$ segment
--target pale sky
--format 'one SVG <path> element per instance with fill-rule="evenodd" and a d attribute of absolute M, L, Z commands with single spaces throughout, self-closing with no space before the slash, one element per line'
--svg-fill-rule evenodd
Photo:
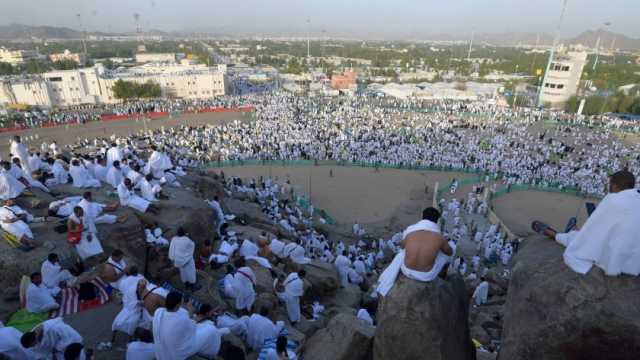
<path fill-rule="evenodd" d="M 143 29 L 153 28 L 166 31 L 208 29 L 223 33 L 285 34 L 305 36 L 307 29 L 306 20 L 310 20 L 309 30 L 312 36 L 351 35 L 351 36 L 399 38 L 437 33 L 465 34 L 472 32 L 542 32 L 553 33 L 559 17 L 562 0 L 234 0 L 230 1 L 208 0 L 0 0 L 0 24 L 20 23 L 30 25 L 47 25 L 79 28 L 76 14 L 80 13 L 87 29 L 91 31 L 131 32 L 135 30 L 134 13 L 140 13 Z M 569 0 L 562 36 L 570 37 L 589 29 L 603 28 L 605 22 L 611 22 L 609 30 L 640 38 L 640 27 L 637 21 L 640 10 L 640 0 Z"/>

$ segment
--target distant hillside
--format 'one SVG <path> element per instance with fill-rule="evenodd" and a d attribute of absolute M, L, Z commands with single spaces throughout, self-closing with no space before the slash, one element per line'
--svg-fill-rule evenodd
<path fill-rule="evenodd" d="M 4 26 L 0 26 L 0 40 L 27 40 L 32 38 L 47 39 L 78 39 L 82 37 L 81 31 L 64 27 L 42 26 L 33 26 L 18 24 L 11 24 Z M 552 35 L 545 33 L 510 32 L 508 33 L 476 33 L 473 40 L 477 44 L 486 44 L 498 46 L 537 45 L 551 45 L 553 41 Z M 598 36 L 601 40 L 601 47 L 609 48 L 615 39 L 614 47 L 626 50 L 640 50 L 640 39 L 632 38 L 625 35 L 599 29 L 586 31 L 573 38 L 563 39 L 562 43 L 576 45 L 580 44 L 589 47 L 595 47 Z M 171 38 L 171 37 L 198 36 L 205 34 L 223 37 L 235 37 L 239 38 L 252 36 L 250 32 L 232 31 L 226 27 L 216 29 L 212 28 L 175 32 L 167 32 L 151 28 L 143 33 L 147 35 L 158 35 Z M 427 35 L 412 33 L 405 38 L 411 39 L 425 39 L 435 41 L 462 41 L 466 42 L 470 40 L 471 34 L 434 33 Z M 88 32 L 89 35 L 105 36 L 122 34 L 98 32 Z M 282 36 L 287 36 L 283 32 Z"/>
<path fill-rule="evenodd" d="M 4 26 L 0 26 L 0 40 L 16 40 L 37 38 L 42 39 L 80 39 L 82 36 L 82 32 L 74 29 L 64 27 L 42 26 L 33 26 L 18 24 L 12 24 Z M 169 36 L 170 34 L 159 30 L 151 29 L 142 34 L 149 35 Z M 87 32 L 88 35 L 104 36 L 115 35 L 124 35 L 119 33 L 91 32 Z"/>
<path fill-rule="evenodd" d="M 68 28 L 63 27 L 41 26 L 32 26 L 17 24 L 11 24 L 4 26 L 0 26 L 0 39 L 6 40 L 25 39 L 30 39 L 34 37 L 48 39 L 76 39 L 81 37 L 81 32 Z"/>
<path fill-rule="evenodd" d="M 598 37 L 600 37 L 600 46 L 603 48 L 610 48 L 613 42 L 615 48 L 629 50 L 640 50 L 640 39 L 632 38 L 622 34 L 616 33 L 601 29 L 596 30 L 589 30 L 584 32 L 573 38 L 567 40 L 569 43 L 574 45 L 581 44 L 588 47 L 595 47 Z"/>

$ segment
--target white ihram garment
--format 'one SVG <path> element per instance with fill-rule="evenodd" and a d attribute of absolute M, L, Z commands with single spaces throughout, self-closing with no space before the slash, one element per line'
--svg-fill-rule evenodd
<path fill-rule="evenodd" d="M 119 199 L 121 205 L 130 207 L 136 210 L 145 213 L 150 204 L 150 202 L 136 195 L 126 187 L 125 183 L 120 183 L 117 188 Z"/>
<path fill-rule="evenodd" d="M 174 312 L 170 312 L 165 308 L 160 308 L 155 311 L 153 319 L 153 334 L 155 347 L 155 351 L 157 360 L 181 360 L 186 359 L 195 354 L 196 350 L 196 325 L 194 321 L 190 319 L 187 311 L 181 308 Z"/>
<path fill-rule="evenodd" d="M 27 223 L 21 220 L 16 221 L 11 223 L 5 223 L 4 220 L 11 220 L 16 219 L 18 215 L 27 214 L 27 218 L 31 217 L 29 214 L 16 205 L 12 206 L 6 206 L 0 207 L 0 226 L 4 230 L 14 235 L 18 240 L 25 236 L 30 239 L 34 238 L 33 234 L 29 227 Z"/>
<path fill-rule="evenodd" d="M 250 310 L 255 300 L 256 294 L 254 288 L 256 278 L 254 273 L 250 267 L 242 267 L 238 269 L 234 275 L 233 287 L 235 294 L 235 308 L 238 310 Z"/>
<path fill-rule="evenodd" d="M 283 284 L 284 288 L 284 292 L 278 293 L 278 297 L 285 302 L 286 307 L 289 320 L 293 323 L 300 321 L 300 298 L 304 292 L 304 283 L 299 277 L 297 273 L 292 273 L 288 275 Z"/>
<path fill-rule="evenodd" d="M 184 283 L 196 284 L 196 274 L 195 263 L 193 259 L 195 244 L 191 239 L 185 236 L 174 236 L 170 242 L 168 258 L 173 261 L 175 267 L 179 269 L 181 281 Z"/>
<path fill-rule="evenodd" d="M 432 269 L 428 272 L 415 271 L 408 268 L 404 265 L 405 250 L 400 250 L 391 263 L 383 272 L 379 278 L 378 282 L 378 286 L 376 290 L 381 296 L 386 296 L 393 286 L 400 271 L 409 278 L 419 281 L 427 282 L 435 279 L 442 269 L 449 262 L 450 257 L 439 251 L 434 262 Z M 416 231 L 428 231 L 436 233 L 441 233 L 437 224 L 427 220 L 422 220 L 417 223 L 410 226 L 403 232 L 403 240 L 410 234 Z"/>
<path fill-rule="evenodd" d="M 607 194 L 579 231 L 556 235 L 556 240 L 567 247 L 563 255 L 565 263 L 574 271 L 583 274 L 588 273 L 594 264 L 603 270 L 606 275 L 613 276 L 624 274 L 636 276 L 640 274 L 640 242 L 637 237 L 640 232 L 640 190 L 630 189 L 615 193 Z"/>

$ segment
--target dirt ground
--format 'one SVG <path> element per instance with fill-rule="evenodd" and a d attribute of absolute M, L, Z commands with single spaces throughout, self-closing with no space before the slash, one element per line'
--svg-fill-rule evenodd
<path fill-rule="evenodd" d="M 398 231 L 419 219 L 420 213 L 423 208 L 431 205 L 435 182 L 447 183 L 455 177 L 460 179 L 471 175 L 467 174 L 443 172 L 382 169 L 378 172 L 370 168 L 327 166 L 242 166 L 221 168 L 227 176 L 234 175 L 246 179 L 262 176 L 276 178 L 281 182 L 285 179 L 290 179 L 297 192 L 307 195 L 311 194 L 312 203 L 318 208 L 323 209 L 341 225 L 348 226 L 357 221 L 371 231 Z M 563 229 L 569 217 L 578 215 L 578 224 L 582 224 L 586 219 L 585 202 L 594 200 L 583 199 L 568 195 L 535 191 L 518 191 L 501 196 L 494 200 L 494 210 L 514 233 L 524 235 L 530 232 L 530 222 L 535 219 L 545 221 L 558 229 Z M 459 198 L 467 195 L 462 188 L 457 194 Z M 429 194 L 425 194 L 425 185 L 429 186 Z M 329 176 L 330 169 L 333 173 L 333 177 Z"/>
<path fill-rule="evenodd" d="M 376 170 L 371 168 L 332 166 L 242 166 L 240 167 L 226 167 L 222 168 L 226 175 L 238 176 L 244 179 L 257 178 L 261 176 L 275 178 L 281 183 L 288 178 L 298 194 L 310 195 L 312 202 L 316 208 L 323 209 L 340 224 L 350 226 L 356 221 L 368 227 L 390 227 L 397 231 L 420 218 L 422 209 L 432 204 L 433 190 L 435 182 L 443 183 L 450 182 L 454 177 L 462 178 L 470 174 L 440 172 L 385 169 Z M 425 185 L 429 186 L 429 193 L 425 195 Z"/>
<path fill-rule="evenodd" d="M 544 192 L 540 191 L 515 191 L 510 193 L 503 195 L 493 200 L 494 211 L 507 225 L 515 234 L 523 236 L 532 233 L 530 225 L 533 220 L 539 220 L 545 222 L 558 231 L 562 231 L 570 217 L 577 217 L 578 221 L 578 225 L 582 225 L 586 220 L 587 216 L 585 205 L 586 202 L 594 202 L 596 205 L 599 201 L 595 199 L 581 198 L 564 194 Z"/>
<path fill-rule="evenodd" d="M 145 128 L 145 123 L 140 120 L 126 120 L 122 121 L 98 122 L 92 122 L 82 125 L 34 129 L 11 133 L 0 133 L 0 154 L 2 154 L 4 159 L 8 158 L 8 153 L 10 141 L 14 135 L 20 135 L 25 143 L 30 147 L 39 149 L 39 145 L 44 141 L 50 144 L 54 140 L 60 145 L 64 145 L 77 142 L 80 139 L 100 137 L 108 137 L 115 133 L 118 136 L 133 134 L 142 130 Z M 251 115 L 246 113 L 234 112 L 226 113 L 204 113 L 183 115 L 178 118 L 165 117 L 145 122 L 148 129 L 158 129 L 163 126 L 170 127 L 181 125 L 199 126 L 207 124 L 222 124 L 236 120 L 245 121 L 250 119 Z M 40 137 L 38 139 L 28 140 L 31 137 L 35 137 L 36 134 Z"/>

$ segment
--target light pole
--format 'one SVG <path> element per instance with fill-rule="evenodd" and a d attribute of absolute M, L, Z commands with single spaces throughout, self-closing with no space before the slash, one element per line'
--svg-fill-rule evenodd
<path fill-rule="evenodd" d="M 542 90 L 546 81 L 548 74 L 552 64 L 559 38 L 561 27 L 564 17 L 568 1 L 569 0 L 563 0 L 563 4 L 555 35 L 549 57 L 546 69 L 544 74 L 543 79 L 538 92 L 538 107 L 541 107 L 543 105 L 542 98 Z"/>
<path fill-rule="evenodd" d="M 599 34 L 595 47 L 596 45 L 596 56 L 593 67 L 593 71 L 595 72 L 598 63 L 599 57 L 599 51 L 601 38 Z M 611 24 L 610 22 L 607 22 L 603 24 L 607 30 Z"/>

